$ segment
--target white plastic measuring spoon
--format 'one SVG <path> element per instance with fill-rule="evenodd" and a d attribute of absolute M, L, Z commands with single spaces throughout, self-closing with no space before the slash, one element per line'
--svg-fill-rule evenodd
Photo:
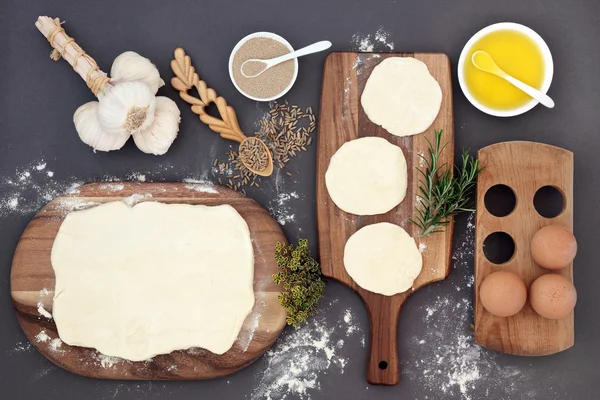
<path fill-rule="evenodd" d="M 322 51 L 331 47 L 332 43 L 329 41 L 321 41 L 313 44 L 292 52 L 275 58 L 266 60 L 258 59 L 250 59 L 244 62 L 241 66 L 241 74 L 247 78 L 253 78 L 258 76 L 268 69 L 283 62 L 306 55 Z"/>
<path fill-rule="evenodd" d="M 553 108 L 555 105 L 554 101 L 547 95 L 536 89 L 522 82 L 511 76 L 501 69 L 495 62 L 489 53 L 480 50 L 473 53 L 471 60 L 474 66 L 482 71 L 490 73 L 504 79 L 533 98 L 538 101 L 543 105 L 549 108 Z"/>

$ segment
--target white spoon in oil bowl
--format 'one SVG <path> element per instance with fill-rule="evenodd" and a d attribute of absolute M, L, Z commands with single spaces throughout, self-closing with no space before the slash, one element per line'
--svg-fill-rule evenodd
<path fill-rule="evenodd" d="M 547 95 L 536 89 L 526 84 L 511 76 L 501 69 L 495 62 L 489 53 L 480 50 L 473 53 L 471 59 L 472 62 L 475 67 L 485 72 L 490 73 L 504 79 L 533 98 L 538 101 L 543 105 L 549 108 L 553 108 L 555 105 L 554 101 Z"/>
<path fill-rule="evenodd" d="M 259 76 L 268 69 L 283 62 L 306 55 L 322 51 L 331 47 L 332 43 L 329 41 L 321 41 L 305 47 L 284 55 L 274 58 L 265 60 L 261 59 L 250 59 L 245 61 L 241 66 L 241 72 L 244 77 L 249 78 L 253 78 Z"/>

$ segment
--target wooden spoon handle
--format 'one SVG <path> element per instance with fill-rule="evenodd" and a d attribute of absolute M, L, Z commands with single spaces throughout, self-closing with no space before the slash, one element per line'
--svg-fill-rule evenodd
<path fill-rule="evenodd" d="M 367 367 L 367 381 L 372 384 L 385 385 L 395 385 L 399 382 L 400 376 L 400 370 L 397 346 L 397 332 L 398 318 L 401 305 L 396 305 L 391 301 L 392 297 L 377 296 L 377 304 L 372 304 L 372 300 L 366 305 L 369 312 L 370 320 L 370 344 L 369 357 Z"/>
<path fill-rule="evenodd" d="M 174 58 L 171 62 L 171 67 L 176 76 L 171 81 L 172 86 L 180 92 L 180 97 L 192 106 L 190 110 L 199 116 L 201 121 L 210 127 L 210 129 L 218 133 L 221 137 L 241 143 L 246 137 L 241 130 L 234 109 L 227 104 L 226 100 L 222 97 L 217 95 L 215 90 L 207 87 L 206 82 L 200 79 L 191 63 L 191 59 L 182 48 L 177 48 L 174 53 Z M 219 112 L 221 119 L 215 117 L 208 114 L 206 109 L 211 103 L 215 103 Z M 196 88 L 199 98 L 188 94 L 192 88 Z"/>

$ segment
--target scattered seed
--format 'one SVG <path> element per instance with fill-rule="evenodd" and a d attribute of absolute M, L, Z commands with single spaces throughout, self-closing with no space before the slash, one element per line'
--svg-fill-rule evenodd
<path fill-rule="evenodd" d="M 304 151 L 312 144 L 313 139 L 311 135 L 316 129 L 316 120 L 311 107 L 304 110 L 295 105 L 290 106 L 287 101 L 283 104 L 273 103 L 269 111 L 257 125 L 260 129 L 255 133 L 255 137 L 265 143 L 272 155 L 274 167 L 282 169 L 295 156 Z M 258 176 L 251 172 L 241 161 L 240 157 L 244 159 L 253 169 L 258 170 L 265 169 L 267 159 L 263 157 L 268 156 L 258 140 L 253 140 L 251 136 L 245 143 L 244 146 L 240 145 L 240 152 L 232 151 L 227 152 L 227 162 L 222 162 L 217 159 L 213 161 L 213 173 L 228 178 L 227 184 L 231 181 L 232 188 L 245 194 L 244 186 L 252 186 L 260 187 L 256 180 Z M 290 172 L 285 172 L 290 176 Z M 219 183 L 222 183 L 219 177 Z"/>

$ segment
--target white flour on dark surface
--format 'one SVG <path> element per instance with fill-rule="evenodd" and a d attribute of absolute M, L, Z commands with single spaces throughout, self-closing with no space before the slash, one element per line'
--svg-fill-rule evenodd
<path fill-rule="evenodd" d="M 344 347 L 348 338 L 355 338 L 357 334 L 364 342 L 364 330 L 354 322 L 355 318 L 350 309 L 335 317 L 328 315 L 329 307 L 322 308 L 298 329 L 288 328 L 272 348 L 265 354 L 260 363 L 265 366 L 264 370 L 257 375 L 257 384 L 250 397 L 252 400 L 309 399 L 321 390 L 321 383 L 326 375 L 328 379 L 335 379 L 336 375 L 343 374 L 345 367 L 350 360 L 344 355 Z"/>
<path fill-rule="evenodd" d="M 483 348 L 475 344 L 470 328 L 473 318 L 473 281 L 472 262 L 474 251 L 474 212 L 468 216 L 466 233 L 461 237 L 456 238 L 457 243 L 453 255 L 453 273 L 461 278 L 452 280 L 455 288 L 444 295 L 439 295 L 428 305 L 421 309 L 422 321 L 427 327 L 423 335 L 411 337 L 410 344 L 412 364 L 402 365 L 403 374 L 409 379 L 416 381 L 429 392 L 427 399 L 448 400 L 453 399 L 474 400 L 479 398 L 474 393 L 496 392 L 504 392 L 507 399 L 519 399 L 526 395 L 536 395 L 527 391 L 532 385 L 533 375 L 525 368 L 503 365 L 500 360 L 501 354 Z M 467 268 L 471 270 L 465 274 Z"/>
<path fill-rule="evenodd" d="M 384 27 L 380 27 L 375 33 L 369 33 L 365 34 L 358 32 L 353 35 L 351 40 L 352 44 L 352 50 L 358 52 L 386 52 L 393 51 L 395 46 L 391 39 L 391 34 Z"/>
<path fill-rule="evenodd" d="M 42 158 L 17 169 L 13 174 L 0 177 L 0 191 L 2 195 L 0 199 L 0 219 L 6 216 L 22 216 L 31 217 L 52 200 L 64 194 L 78 194 L 78 187 L 85 181 L 74 176 L 68 177 L 58 177 L 53 171 L 49 170 L 49 163 Z M 99 187 L 106 190 L 119 191 L 125 187 L 119 182 L 123 181 L 146 182 L 148 179 L 145 173 L 132 172 L 123 177 L 107 175 L 102 176 L 100 180 L 105 182 Z M 56 206 L 65 211 L 74 211 L 88 208 L 100 204 L 86 201 L 75 199 L 64 199 Z M 156 166 L 161 171 L 172 169 L 170 164 Z M 194 186 L 197 190 L 211 190 L 207 187 L 203 189 L 203 186 Z"/>
<path fill-rule="evenodd" d="M 281 226 L 286 225 L 286 223 L 295 222 L 296 218 L 295 212 L 296 206 L 292 204 L 295 200 L 301 199 L 298 193 L 294 191 L 286 192 L 282 190 L 277 197 L 269 202 L 267 207 L 270 213 L 277 221 Z"/>
<path fill-rule="evenodd" d="M 32 346 L 30 342 L 26 340 L 25 341 L 21 341 L 17 342 L 13 348 L 8 351 L 7 350 L 7 355 L 16 355 L 28 352 L 32 350 Z"/>
<path fill-rule="evenodd" d="M 76 187 L 81 184 L 74 177 L 67 182 L 62 181 L 60 182 L 53 179 L 54 173 L 50 174 L 51 171 L 46 171 L 47 163 L 42 159 L 39 160 L 32 162 L 22 168 L 17 169 L 14 174 L 0 177 L 0 192 L 2 192 L 2 197 L 0 197 L 0 218 L 10 215 L 29 216 L 34 214 L 46 204 L 63 193 L 76 190 Z"/>

